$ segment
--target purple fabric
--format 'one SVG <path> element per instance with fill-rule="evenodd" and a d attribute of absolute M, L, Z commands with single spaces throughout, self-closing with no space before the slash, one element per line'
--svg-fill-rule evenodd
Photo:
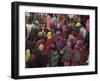
<path fill-rule="evenodd" d="M 42 43 L 42 40 L 38 40 L 36 44 L 36 48 L 37 47 Z"/>
<path fill-rule="evenodd" d="M 61 50 L 60 49 L 63 43 L 62 40 L 58 40 L 56 44 L 57 50 Z"/>

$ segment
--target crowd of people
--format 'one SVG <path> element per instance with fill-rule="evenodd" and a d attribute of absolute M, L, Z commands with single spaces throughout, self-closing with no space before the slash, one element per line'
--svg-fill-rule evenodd
<path fill-rule="evenodd" d="M 51 67 L 68 66 L 73 66 L 88 65 L 89 63 L 89 30 L 90 26 L 89 25 L 89 19 L 90 21 L 89 15 L 84 15 L 66 14 L 60 14 L 42 13 L 36 13 L 26 12 L 25 15 L 25 46 L 26 44 L 25 51 L 25 62 L 26 68 L 43 67 Z"/>

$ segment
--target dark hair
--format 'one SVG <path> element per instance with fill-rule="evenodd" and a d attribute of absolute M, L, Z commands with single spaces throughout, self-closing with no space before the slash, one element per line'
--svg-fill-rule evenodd
<path fill-rule="evenodd" d="M 87 16 L 85 15 L 81 15 L 81 23 L 83 27 L 86 27 L 85 23 L 87 22 L 87 18 L 88 20 L 89 18 L 88 14 Z"/>

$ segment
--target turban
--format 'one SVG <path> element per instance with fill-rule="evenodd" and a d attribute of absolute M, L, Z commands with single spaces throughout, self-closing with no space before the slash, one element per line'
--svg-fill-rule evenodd
<path fill-rule="evenodd" d="M 53 33 L 49 32 L 47 33 L 47 37 L 51 36 L 52 34 Z"/>
<path fill-rule="evenodd" d="M 38 32 L 38 36 L 41 36 L 42 34 L 42 32 Z"/>
<path fill-rule="evenodd" d="M 80 21 L 79 23 L 78 21 L 75 26 L 76 27 L 80 27 L 81 25 Z"/>

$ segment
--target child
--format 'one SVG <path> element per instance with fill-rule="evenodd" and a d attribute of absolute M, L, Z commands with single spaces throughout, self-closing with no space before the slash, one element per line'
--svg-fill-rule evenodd
<path fill-rule="evenodd" d="M 49 54 L 51 48 L 52 40 L 52 34 L 53 33 L 49 32 L 47 34 L 47 39 L 44 46 L 45 46 L 44 50 L 46 54 Z"/>
<path fill-rule="evenodd" d="M 87 61 L 89 57 L 89 51 L 84 44 L 80 49 L 80 65 L 87 65 L 88 64 Z"/>
<path fill-rule="evenodd" d="M 61 37 L 61 33 L 59 32 L 55 33 L 57 34 L 56 43 L 57 51 L 60 51 L 63 43 L 63 38 Z"/>
<path fill-rule="evenodd" d="M 63 58 L 64 66 L 70 66 L 70 61 L 71 59 L 70 58 L 72 49 L 71 46 L 71 42 L 69 40 L 67 43 L 67 46 L 64 47 L 63 52 Z"/>
<path fill-rule="evenodd" d="M 50 53 L 50 66 L 52 67 L 56 67 L 58 64 L 58 53 L 56 49 L 56 47 L 54 43 L 52 43 L 52 47 Z"/>
<path fill-rule="evenodd" d="M 40 67 L 46 67 L 48 64 L 49 59 L 47 54 L 44 53 L 44 45 L 42 44 L 40 44 L 38 49 L 40 49 L 37 51 L 40 51 L 40 55 L 39 53 L 38 55 L 37 59 L 38 57 L 38 62 Z"/>
<path fill-rule="evenodd" d="M 75 66 L 80 65 L 80 54 L 79 49 L 77 45 L 76 44 L 71 54 L 71 66 Z"/>

